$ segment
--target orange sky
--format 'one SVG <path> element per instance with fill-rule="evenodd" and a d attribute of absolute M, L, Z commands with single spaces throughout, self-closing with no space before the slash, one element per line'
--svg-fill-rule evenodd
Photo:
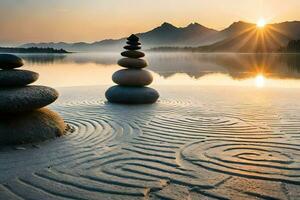
<path fill-rule="evenodd" d="M 241 20 L 251 22 L 255 22 L 261 17 L 266 18 L 270 23 L 296 20 L 300 20 L 300 0 L 200 0 L 83 0 L 18 0 L 0 0 L 0 45 L 8 44 L 17 44 L 29 42 L 47 42 L 51 41 L 55 42 L 59 41 L 72 42 L 81 41 L 90 42 L 110 38 L 117 38 L 129 35 L 131 33 L 148 31 L 166 21 L 178 26 L 185 26 L 192 22 L 197 22 L 206 26 L 217 29 L 225 28 L 233 22 Z"/>

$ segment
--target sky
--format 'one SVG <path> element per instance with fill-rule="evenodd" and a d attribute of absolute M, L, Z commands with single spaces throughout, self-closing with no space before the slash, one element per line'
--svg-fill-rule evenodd
<path fill-rule="evenodd" d="M 68 42 L 89 42 L 98 41 L 104 39 L 125 37 L 132 33 L 144 32 L 154 28 L 160 25 L 164 22 L 169 22 L 176 26 L 181 27 L 186 26 L 192 22 L 196 22 L 208 27 L 220 30 L 228 26 L 235 21 L 244 21 L 256 23 L 258 19 L 263 17 L 270 23 L 274 23 L 278 22 L 300 20 L 300 0 L 0 0 L 0 45 L 10 46 L 30 42 L 57 42 L 61 41 Z"/>

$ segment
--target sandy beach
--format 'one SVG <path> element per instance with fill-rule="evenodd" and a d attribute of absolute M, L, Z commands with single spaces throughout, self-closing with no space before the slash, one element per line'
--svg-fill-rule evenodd
<path fill-rule="evenodd" d="M 157 86 L 162 98 L 156 104 L 144 106 L 129 106 L 108 104 L 103 96 L 107 86 L 58 88 L 62 98 L 49 107 L 60 114 L 71 127 L 73 131 L 62 137 L 39 144 L 0 148 L 0 199 L 299 199 L 300 172 L 299 117 L 299 89 L 259 89 L 251 87 L 183 86 Z"/>

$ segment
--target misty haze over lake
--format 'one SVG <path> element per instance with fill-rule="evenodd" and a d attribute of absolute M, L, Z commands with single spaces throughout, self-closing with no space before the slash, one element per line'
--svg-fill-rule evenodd
<path fill-rule="evenodd" d="M 149 69 L 155 74 L 155 85 L 175 85 L 179 83 L 183 84 L 194 85 L 202 84 L 207 85 L 253 85 L 250 80 L 259 75 L 263 75 L 267 79 L 274 81 L 280 81 L 277 86 L 282 86 L 282 82 L 285 87 L 300 87 L 299 81 L 300 75 L 300 55 L 296 54 L 245 54 L 223 53 L 206 54 L 198 53 L 159 53 L 161 52 L 152 53 L 148 52 L 146 57 L 149 63 Z M 93 85 L 107 85 L 112 84 L 111 76 L 119 67 L 116 62 L 121 56 L 117 53 L 75 53 L 66 55 L 58 54 L 19 54 L 25 61 L 28 69 L 35 70 L 41 74 L 40 84 L 47 84 L 59 87 L 64 86 Z M 271 84 L 276 88 L 276 84 Z M 68 76 L 64 76 L 67 72 Z"/>

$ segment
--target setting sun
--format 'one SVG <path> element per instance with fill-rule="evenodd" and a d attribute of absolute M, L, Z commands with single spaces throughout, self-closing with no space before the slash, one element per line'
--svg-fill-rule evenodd
<path fill-rule="evenodd" d="M 260 75 L 257 75 L 255 79 L 255 83 L 256 87 L 261 88 L 265 86 L 265 78 L 262 74 L 258 74 Z"/>
<path fill-rule="evenodd" d="M 261 28 L 265 27 L 266 23 L 266 20 L 264 18 L 260 18 L 262 19 L 259 19 L 257 23 L 257 27 Z"/>

